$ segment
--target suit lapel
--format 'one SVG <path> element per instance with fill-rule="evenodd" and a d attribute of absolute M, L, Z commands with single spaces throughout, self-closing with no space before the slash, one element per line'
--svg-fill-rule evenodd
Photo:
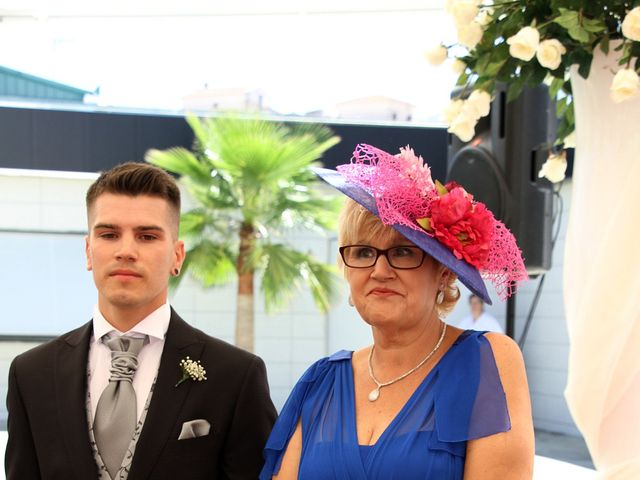
<path fill-rule="evenodd" d="M 61 427 L 61 436 L 66 446 L 70 462 L 77 474 L 77 478 L 87 479 L 92 478 L 97 478 L 97 468 L 91 451 L 86 410 L 87 367 L 89 346 L 92 330 L 92 323 L 90 322 L 82 327 L 70 333 L 58 341 L 60 342 L 55 361 L 55 378 L 57 410 Z"/>
<path fill-rule="evenodd" d="M 187 356 L 195 360 L 200 358 L 204 344 L 198 338 L 196 331 L 180 318 L 172 309 L 170 324 L 166 336 L 153 395 L 140 437 L 134 455 L 129 478 L 147 478 L 158 460 L 165 445 L 170 438 L 171 433 L 175 431 L 175 424 L 183 404 L 189 393 L 192 384 L 189 380 L 175 388 L 181 374 L 179 362 Z"/>

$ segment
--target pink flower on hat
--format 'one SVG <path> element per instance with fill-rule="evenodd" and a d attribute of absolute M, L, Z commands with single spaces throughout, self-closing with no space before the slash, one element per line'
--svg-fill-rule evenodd
<path fill-rule="evenodd" d="M 431 205 L 431 216 L 429 224 L 432 233 L 440 242 L 449 247 L 457 258 L 463 259 L 480 270 L 485 265 L 489 255 L 493 230 L 494 220 L 492 215 L 482 203 L 473 203 L 472 197 L 461 187 L 457 186 L 450 191 L 434 200 Z"/>

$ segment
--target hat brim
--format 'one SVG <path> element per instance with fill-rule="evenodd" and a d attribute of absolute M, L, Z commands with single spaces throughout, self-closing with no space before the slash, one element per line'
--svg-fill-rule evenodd
<path fill-rule="evenodd" d="M 484 282 L 477 269 L 465 261 L 457 258 L 448 248 L 426 233 L 400 224 L 395 224 L 391 227 L 447 268 L 456 274 L 459 280 L 470 290 L 481 298 L 488 304 L 492 304 Z M 379 217 L 375 199 L 371 194 L 362 188 L 348 181 L 337 171 L 324 168 L 312 167 L 312 171 L 327 183 L 358 203 L 375 215 Z"/>

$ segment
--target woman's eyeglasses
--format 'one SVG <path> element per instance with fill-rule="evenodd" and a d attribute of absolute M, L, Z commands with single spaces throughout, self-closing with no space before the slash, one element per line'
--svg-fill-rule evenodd
<path fill-rule="evenodd" d="M 369 268 L 374 266 L 381 255 L 385 256 L 390 266 L 397 269 L 414 269 L 420 267 L 424 260 L 425 252 L 416 246 L 397 246 L 386 249 L 378 249 L 374 247 L 366 245 L 347 245 L 339 248 L 340 255 L 346 266 L 353 268 Z"/>

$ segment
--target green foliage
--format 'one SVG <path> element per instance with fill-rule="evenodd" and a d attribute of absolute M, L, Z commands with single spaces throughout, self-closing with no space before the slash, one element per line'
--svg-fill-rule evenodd
<path fill-rule="evenodd" d="M 180 232 L 187 245 L 187 257 L 181 276 L 172 282 L 175 287 L 186 272 L 206 287 L 221 285 L 233 279 L 237 272 L 241 225 L 249 226 L 251 250 L 243 261 L 248 272 L 258 274 L 268 311 L 284 305 L 303 284 L 309 285 L 319 310 L 326 310 L 336 291 L 333 269 L 314 259 L 312 255 L 285 244 L 286 234 L 297 227 L 322 231 L 334 228 L 341 200 L 324 188 L 309 169 L 331 147 L 340 141 L 328 128 L 310 123 L 291 126 L 255 118 L 228 117 L 203 119 L 189 116 L 187 120 L 195 135 L 193 151 L 182 148 L 172 148 L 164 151 L 150 150 L 145 157 L 148 162 L 180 175 L 180 180 L 198 206 L 182 215 Z"/>
<path fill-rule="evenodd" d="M 594 49 L 599 48 L 606 53 L 610 50 L 610 40 L 621 39 L 625 40 L 615 49 L 620 51 L 620 65 L 630 66 L 640 70 L 640 42 L 622 38 L 621 23 L 629 10 L 640 5 L 640 1 L 604 0 L 505 0 L 485 3 L 480 9 L 490 9 L 491 21 L 485 26 L 482 39 L 474 49 L 460 57 L 468 67 L 457 79 L 457 85 L 493 92 L 497 82 L 508 83 L 508 101 L 516 99 L 525 87 L 548 83 L 551 98 L 566 97 L 560 108 L 560 125 L 557 137 L 559 143 L 574 130 L 573 106 L 569 78 L 569 68 L 576 64 L 578 73 L 585 78 L 589 77 Z M 506 40 L 527 26 L 535 27 L 540 34 L 540 40 L 557 39 L 566 49 L 559 67 L 552 71 L 542 66 L 535 57 L 528 61 L 515 58 L 510 55 Z"/>
<path fill-rule="evenodd" d="M 284 244 L 264 244 L 259 251 L 259 255 L 265 264 L 261 285 L 265 297 L 268 312 L 289 302 L 301 285 L 305 284 L 309 286 L 314 300 L 318 309 L 322 311 L 328 311 L 332 298 L 332 294 L 337 288 L 336 266 L 331 266 L 317 261 L 310 255 L 291 248 Z"/>

